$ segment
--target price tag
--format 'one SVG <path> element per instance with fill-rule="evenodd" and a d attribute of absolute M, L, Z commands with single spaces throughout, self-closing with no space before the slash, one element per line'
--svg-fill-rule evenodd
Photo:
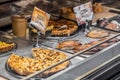
<path fill-rule="evenodd" d="M 76 18 L 78 25 L 81 25 L 85 23 L 87 19 L 88 20 L 92 20 L 93 16 L 93 12 L 92 3 L 90 2 L 83 4 L 79 6 L 74 7 L 73 9 L 76 16 Z"/>
<path fill-rule="evenodd" d="M 36 7 L 34 7 L 34 8 L 31 21 L 30 24 L 33 25 L 34 28 L 38 30 L 41 34 L 45 35 L 47 24 L 48 26 L 49 17 L 50 19 L 50 14 L 47 13 L 40 9 Z"/>

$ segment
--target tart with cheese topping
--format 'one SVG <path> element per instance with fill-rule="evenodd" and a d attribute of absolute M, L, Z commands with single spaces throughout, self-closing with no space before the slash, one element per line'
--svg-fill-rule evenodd
<path fill-rule="evenodd" d="M 32 53 L 35 59 L 42 60 L 47 64 L 44 64 L 44 68 L 46 68 L 61 61 L 67 58 L 67 55 L 61 52 L 59 52 L 54 50 L 54 51 L 49 49 L 37 48 L 33 48 L 32 51 Z M 69 65 L 69 61 L 67 61 L 49 70 L 50 73 L 54 73 L 64 69 Z"/>
<path fill-rule="evenodd" d="M 15 45 L 14 43 L 8 43 L 1 41 L 0 42 L 0 53 L 2 53 L 12 50 Z"/>
<path fill-rule="evenodd" d="M 49 50 L 50 49 L 37 48 L 33 48 L 32 51 L 32 56 L 33 54 L 34 58 L 23 57 L 15 54 L 12 54 L 9 58 L 7 62 L 8 65 L 11 69 L 12 70 L 18 74 L 21 75 L 28 75 L 40 70 L 42 70 L 59 62 L 67 58 L 67 55 L 63 54 L 65 53 Z M 39 77 L 45 77 L 50 76 L 50 75 L 55 73 L 66 68 L 69 64 L 69 61 L 67 61 L 54 67 L 46 71 L 39 75 Z"/>

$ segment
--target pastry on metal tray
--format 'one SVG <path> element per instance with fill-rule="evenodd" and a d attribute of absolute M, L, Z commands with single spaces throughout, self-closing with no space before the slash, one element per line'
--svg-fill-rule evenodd
<path fill-rule="evenodd" d="M 74 47 L 82 45 L 80 42 L 73 40 L 68 40 L 64 41 L 58 44 L 57 47 L 59 49 L 65 50 L 67 49 L 70 50 L 68 49 L 73 49 Z"/>
<path fill-rule="evenodd" d="M 65 20 L 59 20 L 59 22 L 58 20 L 54 26 L 53 30 L 52 31 L 52 36 L 68 36 L 72 34 L 76 31 L 77 31 L 78 27 L 77 24 L 71 21 Z"/>
<path fill-rule="evenodd" d="M 34 58 L 23 57 L 15 54 L 13 54 L 8 58 L 7 63 L 8 65 L 11 69 L 12 70 L 18 74 L 21 75 L 28 75 L 40 70 L 42 70 L 61 61 L 62 60 L 66 59 L 67 57 L 67 55 L 63 54 L 65 53 L 49 50 L 50 49 L 37 48 L 33 48 L 32 50 L 32 54 Z M 51 75 L 52 74 L 64 69 L 67 67 L 68 67 L 69 63 L 69 61 L 67 61 L 54 67 L 46 71 L 39 75 L 39 77 L 43 77 L 43 78 Z"/>
<path fill-rule="evenodd" d="M 2 53 L 12 50 L 15 45 L 14 43 L 8 43 L 1 41 L 0 42 L 0 53 Z"/>
<path fill-rule="evenodd" d="M 94 39 L 107 37 L 109 36 L 109 32 L 108 32 L 104 30 L 94 29 L 95 30 L 91 30 L 86 36 L 90 37 L 91 38 L 96 38 Z"/>

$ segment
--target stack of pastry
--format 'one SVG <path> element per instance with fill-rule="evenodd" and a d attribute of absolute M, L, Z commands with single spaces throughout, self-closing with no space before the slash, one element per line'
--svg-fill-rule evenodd
<path fill-rule="evenodd" d="M 64 41 L 58 44 L 57 47 L 58 49 L 65 50 L 72 50 L 73 49 L 77 46 L 83 45 L 79 42 L 74 40 L 67 40 L 65 41 Z"/>

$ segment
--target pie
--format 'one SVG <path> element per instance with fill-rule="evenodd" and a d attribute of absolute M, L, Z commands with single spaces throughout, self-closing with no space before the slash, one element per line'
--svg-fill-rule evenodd
<path fill-rule="evenodd" d="M 7 62 L 7 63 L 12 70 L 18 74 L 23 75 L 28 75 L 35 72 L 35 71 L 43 69 L 42 64 L 42 60 L 38 60 L 30 58 L 24 57 L 14 54 L 12 54 L 9 58 Z"/>
<path fill-rule="evenodd" d="M 109 36 L 109 32 L 108 32 L 104 30 L 94 29 L 96 30 L 91 30 L 86 36 L 90 37 L 91 38 L 96 38 L 94 39 L 107 37 Z"/>
<path fill-rule="evenodd" d="M 46 31 L 51 31 L 50 35 L 51 34 L 53 36 L 68 36 L 73 34 L 77 31 L 78 27 L 76 23 L 72 21 L 65 20 L 61 19 L 57 20 L 50 20 L 47 27 L 46 26 Z M 37 30 L 33 29 L 35 30 L 32 30 L 33 33 L 37 33 Z"/>
<path fill-rule="evenodd" d="M 67 58 L 67 55 L 61 52 L 55 51 L 54 49 L 54 51 L 49 49 L 37 48 L 33 48 L 32 51 L 32 53 L 35 59 L 42 60 L 43 60 L 45 64 L 44 63 L 43 67 L 46 68 L 61 61 Z M 67 61 L 55 67 L 48 71 L 51 73 L 54 73 L 64 69 L 69 65 L 69 61 Z"/>
<path fill-rule="evenodd" d="M 32 54 L 34 58 L 23 57 L 15 54 L 12 54 L 9 58 L 7 62 L 10 68 L 15 72 L 20 75 L 28 75 L 40 70 L 42 70 L 61 61 L 67 58 L 67 54 L 66 56 L 64 53 L 56 51 L 48 50 L 50 49 L 37 48 L 33 48 L 32 50 Z M 70 61 L 67 61 L 59 65 L 57 65 L 57 66 L 50 69 L 39 75 L 39 77 L 46 77 L 57 72 L 62 70 L 66 68 L 67 66 L 68 68 L 69 62 Z"/>
<path fill-rule="evenodd" d="M 72 34 L 76 31 L 77 31 L 78 27 L 77 24 L 71 21 L 65 20 L 59 20 L 55 22 L 54 27 L 52 30 L 52 36 L 68 36 Z"/>
<path fill-rule="evenodd" d="M 8 43 L 1 41 L 0 42 L 0 53 L 2 53 L 12 50 L 15 45 L 14 43 Z"/>
<path fill-rule="evenodd" d="M 113 44 L 119 41 L 119 39 L 115 38 L 110 40 L 106 42 L 105 42 L 100 45 L 95 47 L 95 48 L 90 49 L 90 50 L 83 53 L 83 54 L 87 54 L 88 55 L 89 54 L 90 55 L 95 53 Z M 108 38 L 104 38 L 97 41 L 93 41 L 80 46 L 76 46 L 74 49 L 75 53 L 76 52 L 82 51 L 91 47 L 94 45 L 95 45 L 109 38 L 107 37 Z"/>
<path fill-rule="evenodd" d="M 64 41 L 58 44 L 57 47 L 59 49 L 64 50 L 68 49 L 72 49 L 76 46 L 83 45 L 79 42 L 74 40 L 68 40 Z"/>

